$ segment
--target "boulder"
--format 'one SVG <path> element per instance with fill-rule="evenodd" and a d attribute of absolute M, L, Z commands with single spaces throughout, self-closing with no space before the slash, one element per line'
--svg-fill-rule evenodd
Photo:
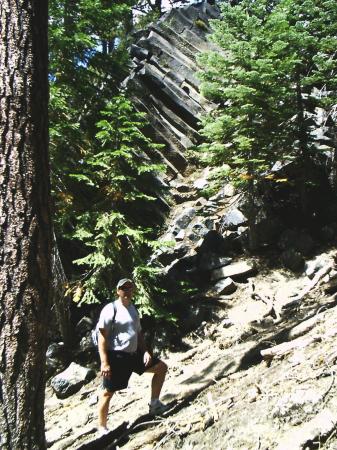
<path fill-rule="evenodd" d="M 170 247 L 158 250 L 155 253 L 152 257 L 150 261 L 152 263 L 155 261 L 157 261 L 164 266 L 168 265 L 173 261 L 176 259 L 180 259 L 181 257 L 185 256 L 190 249 L 190 247 L 186 244 L 182 242 L 178 242 L 174 247 Z"/>
<path fill-rule="evenodd" d="M 196 209 L 192 207 L 188 208 L 187 208 L 174 220 L 172 228 L 172 232 L 175 236 L 179 233 L 181 229 L 185 229 L 190 223 L 195 216 L 196 214 Z"/>
<path fill-rule="evenodd" d="M 207 200 L 203 197 L 198 197 L 194 204 L 196 205 L 194 206 L 200 206 L 202 207 L 206 205 L 207 204 Z"/>
<path fill-rule="evenodd" d="M 325 257 L 318 257 L 313 260 L 307 261 L 305 264 L 305 274 L 311 279 L 312 279 L 317 271 L 321 269 L 329 263 L 329 260 Z"/>
<path fill-rule="evenodd" d="M 82 338 L 79 344 L 79 352 L 85 354 L 90 352 L 90 355 L 94 349 L 95 352 L 97 352 L 97 348 L 93 341 L 91 334 L 91 332 Z"/>
<path fill-rule="evenodd" d="M 246 224 L 247 223 L 247 219 L 246 218 L 239 209 L 235 208 L 225 213 L 221 220 L 221 226 L 223 229 L 227 229 L 234 230 L 238 227 Z"/>
<path fill-rule="evenodd" d="M 65 346 L 63 342 L 55 343 L 50 344 L 47 350 L 46 355 L 46 365 L 45 369 L 46 377 L 49 378 L 56 373 L 62 371 L 65 367 L 69 356 Z"/>
<path fill-rule="evenodd" d="M 172 277 L 176 279 L 184 278 L 187 274 L 192 272 L 195 271 L 196 265 L 196 255 L 191 254 L 193 255 L 188 255 L 181 258 L 182 259 L 177 259 L 172 262 L 169 266 L 165 267 L 164 272 L 165 273 L 170 277 Z"/>
<path fill-rule="evenodd" d="M 194 181 L 193 186 L 194 188 L 199 190 L 203 189 L 208 186 L 208 182 L 207 179 L 201 178 Z"/>
<path fill-rule="evenodd" d="M 232 258 L 228 257 L 224 257 L 217 255 L 213 253 L 204 253 L 199 259 L 198 264 L 198 268 L 201 270 L 206 271 L 210 271 L 218 268 L 223 267 L 231 263 L 232 262 Z"/>
<path fill-rule="evenodd" d="M 83 367 L 73 362 L 72 362 L 67 369 L 62 372 L 54 377 L 51 382 L 51 385 L 57 397 L 62 399 L 66 398 L 75 393 L 79 391 L 82 386 L 92 380 L 96 375 L 94 370 Z"/>
<path fill-rule="evenodd" d="M 176 241 L 182 241 L 185 237 L 185 230 L 181 229 L 175 237 Z"/>
<path fill-rule="evenodd" d="M 220 233 L 215 230 L 211 230 L 197 243 L 198 254 L 200 255 L 204 253 L 212 252 L 220 255 L 225 254 L 228 247 L 227 241 Z"/>
<path fill-rule="evenodd" d="M 53 343 L 49 345 L 47 349 L 46 356 L 48 358 L 64 358 L 66 355 L 66 348 L 63 342 L 58 342 L 60 343 Z"/>
<path fill-rule="evenodd" d="M 210 292 L 215 294 L 218 295 L 229 295 L 235 292 L 237 288 L 237 287 L 233 280 L 229 277 L 228 277 L 217 282 L 210 290 Z"/>
<path fill-rule="evenodd" d="M 209 200 L 206 204 L 204 208 L 204 211 L 208 213 L 213 213 L 217 211 L 219 207 L 218 203 L 215 201 Z"/>
<path fill-rule="evenodd" d="M 220 191 L 209 198 L 210 201 L 215 202 L 222 202 L 220 201 L 224 199 L 223 189 L 220 190 Z"/>
<path fill-rule="evenodd" d="M 183 193 L 190 192 L 191 190 L 191 186 L 186 184 L 180 183 L 178 184 L 176 184 L 175 188 L 178 192 Z"/>
<path fill-rule="evenodd" d="M 207 235 L 207 234 L 213 227 L 213 221 L 208 218 L 205 221 L 205 218 L 199 217 L 198 220 L 188 227 L 188 232 L 187 237 L 193 242 L 197 242 L 202 238 Z"/>
<path fill-rule="evenodd" d="M 246 278 L 253 274 L 256 270 L 254 264 L 243 261 L 242 262 L 238 262 L 212 271 L 211 278 L 214 281 L 229 277 L 235 279 L 239 279 Z"/>
<path fill-rule="evenodd" d="M 85 317 L 80 318 L 82 319 L 77 323 L 76 328 L 76 336 L 82 337 L 92 330 L 93 326 L 94 328 L 93 321 L 90 317 L 83 316 Z"/>
<path fill-rule="evenodd" d="M 223 193 L 224 197 L 233 197 L 235 194 L 235 189 L 233 185 L 229 183 L 225 185 L 223 189 Z"/>
<path fill-rule="evenodd" d="M 46 363 L 45 370 L 46 378 L 48 379 L 56 373 L 62 371 L 65 367 L 66 365 L 64 361 L 60 359 L 50 357 L 46 357 Z"/>

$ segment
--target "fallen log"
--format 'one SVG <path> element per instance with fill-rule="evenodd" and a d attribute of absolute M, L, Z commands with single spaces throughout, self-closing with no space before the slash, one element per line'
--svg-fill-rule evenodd
<path fill-rule="evenodd" d="M 289 342 L 285 342 L 280 344 L 261 351 L 261 355 L 265 360 L 269 360 L 275 357 L 280 357 L 296 349 L 303 348 L 310 345 L 314 342 L 319 342 L 322 340 L 322 336 L 317 335 L 313 336 L 305 337 L 306 338 L 300 337 Z"/>
<path fill-rule="evenodd" d="M 291 340 L 302 336 L 311 330 L 320 322 L 324 319 L 324 317 L 325 311 L 322 312 L 318 314 L 317 314 L 313 317 L 302 322 L 291 329 L 288 334 L 288 339 Z"/>

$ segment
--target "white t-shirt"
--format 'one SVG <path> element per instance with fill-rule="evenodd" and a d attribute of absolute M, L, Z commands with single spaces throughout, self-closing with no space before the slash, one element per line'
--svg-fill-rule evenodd
<path fill-rule="evenodd" d="M 114 312 L 114 307 L 112 303 L 108 304 L 102 309 L 98 323 L 98 328 L 103 329 L 107 331 L 107 350 L 117 350 L 132 353 L 137 350 L 138 340 L 138 334 L 141 329 L 140 321 L 138 313 L 134 305 L 124 306 L 119 299 L 115 301 L 116 312 L 115 319 L 113 322 Z"/>

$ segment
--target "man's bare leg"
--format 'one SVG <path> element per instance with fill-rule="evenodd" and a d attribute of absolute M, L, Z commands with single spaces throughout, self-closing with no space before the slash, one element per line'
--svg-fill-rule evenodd
<path fill-rule="evenodd" d="M 110 400 L 114 393 L 106 390 L 103 390 L 100 395 L 98 405 L 98 423 L 99 427 L 101 427 L 106 428 L 107 424 L 107 420 Z"/>
<path fill-rule="evenodd" d="M 164 382 L 167 371 L 167 366 L 163 361 L 159 361 L 156 365 L 146 370 L 147 373 L 152 373 L 154 374 L 152 379 L 151 392 L 151 400 L 158 399 Z"/>

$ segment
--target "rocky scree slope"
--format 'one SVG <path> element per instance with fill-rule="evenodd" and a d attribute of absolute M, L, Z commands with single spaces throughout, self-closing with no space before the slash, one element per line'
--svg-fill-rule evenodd
<path fill-rule="evenodd" d="M 47 389 L 46 424 L 48 446 L 53 449 L 79 448 L 172 449 L 264 449 L 293 450 L 311 448 L 337 449 L 335 430 L 337 422 L 336 386 L 335 379 L 337 356 L 335 345 L 337 330 L 337 273 L 335 244 L 333 238 L 329 244 L 311 240 L 301 255 L 306 264 L 296 274 L 283 266 L 277 257 L 285 250 L 273 246 L 272 253 L 266 252 L 258 257 L 240 256 L 236 248 L 245 244 L 245 217 L 239 207 L 240 196 L 231 185 L 225 185 L 213 199 L 206 200 L 200 193 L 207 182 L 207 170 L 183 182 L 176 182 L 176 193 L 184 192 L 184 201 L 173 209 L 165 235 L 175 242 L 175 246 L 153 257 L 162 261 L 164 273 L 172 279 L 188 277 L 201 285 L 198 294 L 192 298 L 179 334 L 179 345 L 164 347 L 159 337 L 165 332 L 160 329 L 155 344 L 170 367 L 162 398 L 170 404 L 170 410 L 161 417 L 151 418 L 146 414 L 149 395 L 149 377 L 132 376 L 129 388 L 113 397 L 109 419 L 110 434 L 99 440 L 95 436 L 96 428 L 97 390 L 100 383 L 99 374 L 91 373 L 72 396 L 58 398 L 50 385 Z M 294 247 L 299 235 L 285 228 L 283 234 Z M 83 331 L 82 348 L 89 338 Z"/>

